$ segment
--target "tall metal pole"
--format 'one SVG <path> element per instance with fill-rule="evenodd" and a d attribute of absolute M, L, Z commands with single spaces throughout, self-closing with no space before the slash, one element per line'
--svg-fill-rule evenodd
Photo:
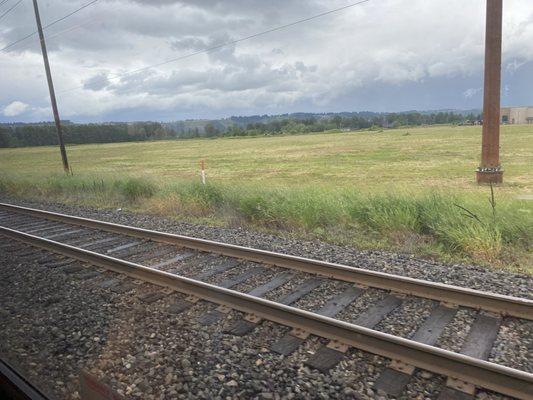
<path fill-rule="evenodd" d="M 38 7 L 37 0 L 33 0 L 33 4 L 41 47 L 48 84 L 54 117 L 59 143 L 63 166 L 66 173 L 70 172 L 67 156 L 62 133 L 62 129 L 58 111 L 54 88 L 49 63 L 46 46 L 43 32 Z"/>
<path fill-rule="evenodd" d="M 481 184 L 493 183 L 497 184 L 503 182 L 503 170 L 500 164 L 499 155 L 500 120 L 500 98 L 501 76 L 502 30 L 502 16 L 503 0 L 487 0 L 486 17 L 485 55 L 484 78 L 484 95 L 481 163 L 476 172 L 477 182 Z"/>

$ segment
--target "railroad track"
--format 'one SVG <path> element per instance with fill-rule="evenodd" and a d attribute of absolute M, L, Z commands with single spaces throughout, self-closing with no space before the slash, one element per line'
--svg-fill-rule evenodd
<path fill-rule="evenodd" d="M 311 334 L 330 340 L 328 345 L 320 348 L 305 364 L 325 372 L 342 360 L 348 348 L 353 347 L 389 358 L 391 362 L 376 382 L 376 389 L 391 395 L 400 395 L 408 384 L 416 367 L 449 377 L 441 397 L 462 399 L 475 395 L 476 387 L 523 399 L 533 398 L 533 374 L 487 361 L 492 351 L 501 326 L 511 319 L 533 320 L 533 301 L 420 280 L 260 250 L 132 227 L 0 203 L 0 234 L 24 243 L 130 276 L 140 282 L 149 282 L 186 294 L 187 298 L 174 304 L 175 311 L 184 311 L 202 299 L 220 305 L 201 317 L 201 323 L 208 325 L 223 319 L 230 310 L 243 311 L 243 318 L 225 329 L 231 335 L 246 335 L 263 320 L 269 320 L 292 328 L 290 332 L 272 345 L 271 350 L 284 355 L 292 354 Z M 428 307 L 427 317 L 409 334 L 410 339 L 385 333 L 379 330 L 381 323 L 395 314 L 407 303 Z M 475 310 L 476 316 L 459 352 L 453 352 L 437 347 L 440 337 L 459 311 L 466 308 Z M 97 278 L 98 272 L 88 272 L 66 260 L 48 266 L 62 268 L 67 272 L 85 274 L 86 279 Z M 330 286 L 330 294 L 309 309 L 304 302 L 317 288 Z M 111 279 L 99 283 L 104 287 L 120 292 L 130 290 L 132 285 L 118 279 Z M 369 306 L 359 310 L 358 301 L 366 297 L 376 300 Z M 8 250 L 12 243 L 5 243 L 4 248 Z"/>

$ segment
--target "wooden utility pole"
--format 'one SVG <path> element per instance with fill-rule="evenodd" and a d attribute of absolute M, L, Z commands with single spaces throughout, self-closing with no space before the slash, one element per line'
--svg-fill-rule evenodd
<path fill-rule="evenodd" d="M 501 60 L 502 44 L 502 16 L 503 0 L 487 0 L 486 17 L 485 55 L 484 76 L 484 91 L 482 141 L 481 163 L 476 172 L 476 176 L 478 184 L 502 183 L 503 179 L 503 170 L 500 164 L 499 155 L 500 121 Z"/>
<path fill-rule="evenodd" d="M 42 52 L 46 74 L 47 78 L 51 101 L 54 117 L 59 143 L 63 166 L 64 172 L 69 173 L 70 171 L 67 156 L 62 133 L 62 129 L 57 105 L 50 67 L 47 52 L 45 41 L 38 8 L 37 0 L 33 0 L 33 4 L 34 8 L 37 26 Z"/>

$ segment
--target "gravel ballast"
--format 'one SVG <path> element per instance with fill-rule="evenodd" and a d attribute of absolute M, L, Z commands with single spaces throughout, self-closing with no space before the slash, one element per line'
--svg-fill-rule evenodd
<path fill-rule="evenodd" d="M 79 216 L 155 230 L 212 240 L 322 260 L 362 268 L 390 273 L 497 293 L 533 299 L 533 276 L 524 275 L 491 269 L 479 266 L 460 264 L 450 264 L 418 258 L 411 255 L 376 251 L 360 251 L 351 247 L 338 246 L 318 241 L 304 241 L 282 236 L 276 236 L 247 229 L 216 227 L 180 222 L 167 218 L 150 215 L 138 214 L 116 209 L 101 210 L 89 207 L 4 198 L 0 198 L 2 202 Z"/>
<path fill-rule="evenodd" d="M 93 276 L 87 273 L 99 270 L 73 261 L 67 266 L 80 265 L 81 271 L 67 273 L 60 267 L 50 267 L 65 259 L 2 238 L 2 244 L 15 243 L 0 252 L 0 317 L 2 321 L 0 354 L 56 399 L 79 399 L 79 373 L 83 368 L 103 380 L 128 399 L 243 399 L 355 399 L 386 398 L 373 389 L 374 383 L 388 364 L 388 359 L 351 349 L 337 366 L 325 374 L 308 367 L 303 363 L 328 341 L 311 336 L 292 355 L 285 357 L 269 351 L 269 346 L 287 333 L 288 329 L 265 320 L 243 338 L 224 334 L 224 329 L 243 316 L 234 311 L 212 325 L 203 326 L 198 320 L 214 308 L 212 304 L 199 302 L 181 314 L 173 314 L 171 306 L 186 297 L 176 293 L 161 295 L 156 301 L 147 301 L 151 294 L 162 292 L 152 284 L 133 285 L 129 292 L 122 294 L 99 285 L 120 276 L 104 271 Z M 472 287 L 515 296 L 528 297 L 533 278 L 474 266 L 450 265 L 382 252 L 364 252 L 317 242 L 305 242 L 239 229 L 206 227 L 117 211 L 101 211 L 80 207 L 17 202 L 18 204 L 102 220 L 271 250 L 420 278 Z M 524 342 L 523 337 L 533 337 L 532 323 L 510 319 L 502 326 L 490 360 L 531 372 L 530 342 Z M 383 319 L 376 329 L 408 338 L 428 314 L 433 303 L 420 299 L 407 299 L 397 311 Z M 418 370 L 407 388 L 403 398 L 437 399 L 446 378 Z M 458 352 L 474 318 L 474 311 L 460 309 L 437 345 Z M 347 288 L 345 283 L 326 281 L 313 292 L 299 300 L 297 305 L 308 310 L 318 310 L 329 298 Z M 336 317 L 349 321 L 386 295 L 385 291 L 370 289 Z M 264 283 L 282 270 L 276 268 L 235 287 L 245 291 Z M 195 256 L 178 263 L 191 275 L 211 266 L 194 262 L 206 256 Z M 254 265 L 245 262 L 209 281 L 214 283 L 237 274 Z M 296 279 L 265 296 L 276 298 L 288 292 L 304 279 Z M 481 390 L 477 398 L 504 398 Z M 211 260 L 214 266 L 223 258 L 217 257 Z M 125 284 L 131 284 L 131 278 L 119 279 Z"/>

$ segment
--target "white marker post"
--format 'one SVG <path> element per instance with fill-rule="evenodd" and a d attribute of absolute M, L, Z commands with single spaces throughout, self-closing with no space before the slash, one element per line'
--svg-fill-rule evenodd
<path fill-rule="evenodd" d="M 201 169 L 201 181 L 204 186 L 206 183 L 205 166 L 205 161 L 203 160 L 202 159 L 200 163 Z"/>

